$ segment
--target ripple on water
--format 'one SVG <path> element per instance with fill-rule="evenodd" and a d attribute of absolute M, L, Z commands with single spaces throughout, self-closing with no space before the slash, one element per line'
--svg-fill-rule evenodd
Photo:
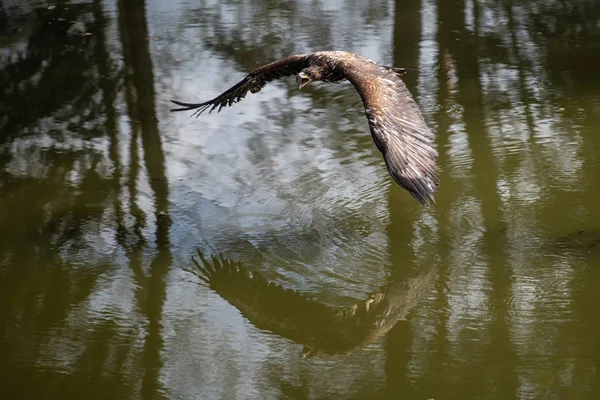
<path fill-rule="evenodd" d="M 322 293 L 326 296 L 361 297 L 381 284 L 386 274 L 387 241 L 386 228 L 386 203 L 379 201 L 381 188 L 371 183 L 354 185 L 342 180 L 336 180 L 334 176 L 322 177 L 302 176 L 302 184 L 317 190 L 307 190 L 300 196 L 281 196 L 277 201 L 263 202 L 258 208 L 256 199 L 251 196 L 232 210 L 226 220 L 226 225 L 219 229 L 220 241 L 239 242 L 243 240 L 252 244 L 253 252 L 258 252 L 263 260 L 261 268 L 268 279 L 278 280 L 291 288 Z M 245 255 L 236 250 L 236 257 L 241 261 L 247 257 L 256 258 L 249 254 Z M 257 212 L 259 207 L 265 211 Z"/>

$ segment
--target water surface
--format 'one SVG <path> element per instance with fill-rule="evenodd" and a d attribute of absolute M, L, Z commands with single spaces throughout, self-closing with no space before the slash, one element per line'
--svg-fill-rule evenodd
<path fill-rule="evenodd" d="M 0 394 L 2 398 L 132 398 L 207 399 L 234 398 L 595 399 L 600 392 L 600 160 L 600 6 L 599 2 L 428 0 L 352 2 L 276 1 L 188 1 L 130 0 L 44 3 L 44 1 L 0 1 Z M 350 50 L 384 64 L 410 68 L 404 79 L 435 133 L 442 181 L 434 207 L 424 208 L 392 181 L 369 134 L 360 98 L 350 85 L 314 84 L 300 93 L 293 78 L 277 81 L 229 109 L 192 119 L 185 113 L 170 114 L 169 98 L 195 102 L 215 97 L 256 67 L 288 55 L 326 49 Z"/>

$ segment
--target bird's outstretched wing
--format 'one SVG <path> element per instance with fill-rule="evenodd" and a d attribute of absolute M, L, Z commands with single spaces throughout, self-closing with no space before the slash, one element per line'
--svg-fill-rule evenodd
<path fill-rule="evenodd" d="M 297 74 L 309 65 L 310 54 L 302 54 L 284 58 L 280 60 L 263 66 L 251 72 L 241 81 L 220 95 L 208 101 L 201 103 L 186 103 L 173 100 L 170 101 L 180 106 L 180 108 L 173 109 L 170 111 L 185 111 L 197 109 L 192 115 L 196 117 L 206 110 L 212 111 L 218 107 L 217 112 L 226 106 L 230 106 L 244 98 L 248 92 L 255 93 L 259 91 L 269 82 L 276 79 Z"/>
<path fill-rule="evenodd" d="M 380 66 L 362 58 L 356 58 L 345 64 L 344 73 L 346 77 L 354 86 L 362 98 L 371 133 L 378 149 L 382 152 L 389 171 L 395 181 L 408 191 L 424 206 L 434 202 L 433 196 L 439 184 L 435 159 L 438 154 L 434 147 L 434 136 L 424 120 L 418 106 L 403 82 L 393 70 Z"/>

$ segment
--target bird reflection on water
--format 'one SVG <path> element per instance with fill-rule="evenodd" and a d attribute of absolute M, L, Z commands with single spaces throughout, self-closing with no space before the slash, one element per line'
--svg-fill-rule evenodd
<path fill-rule="evenodd" d="M 321 303 L 307 295 L 268 281 L 260 273 L 252 272 L 241 263 L 219 256 L 212 256 L 209 260 L 199 251 L 198 258 L 191 258 L 196 268 L 193 270 L 185 269 L 195 275 L 207 286 L 239 310 L 242 315 L 258 328 L 288 339 L 304 346 L 302 354 L 305 357 L 345 354 L 376 341 L 385 335 L 398 321 L 406 319 L 410 311 L 431 288 L 437 269 L 433 264 L 420 269 L 405 279 L 390 283 L 368 297 L 350 307 L 336 307 Z"/>

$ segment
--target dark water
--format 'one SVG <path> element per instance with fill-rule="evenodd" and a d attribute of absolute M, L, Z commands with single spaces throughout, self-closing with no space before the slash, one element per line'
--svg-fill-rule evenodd
<path fill-rule="evenodd" d="M 59 1 L 52 10 L 43 1 L 0 1 L 0 394 L 1 399 L 74 398 L 243 399 L 247 398 L 476 399 L 596 399 L 600 394 L 600 3 L 596 1 L 334 1 L 193 1 L 127 0 L 80 2 Z M 194 120 L 183 114 L 170 114 L 170 97 L 190 102 L 208 99 L 228 88 L 255 67 L 287 55 L 325 49 L 350 50 L 385 64 L 411 68 L 404 78 L 437 136 L 442 182 L 433 208 L 423 208 L 391 180 L 369 134 L 359 97 L 350 85 L 315 84 L 299 93 L 293 78 L 276 82 L 232 108 Z"/>

